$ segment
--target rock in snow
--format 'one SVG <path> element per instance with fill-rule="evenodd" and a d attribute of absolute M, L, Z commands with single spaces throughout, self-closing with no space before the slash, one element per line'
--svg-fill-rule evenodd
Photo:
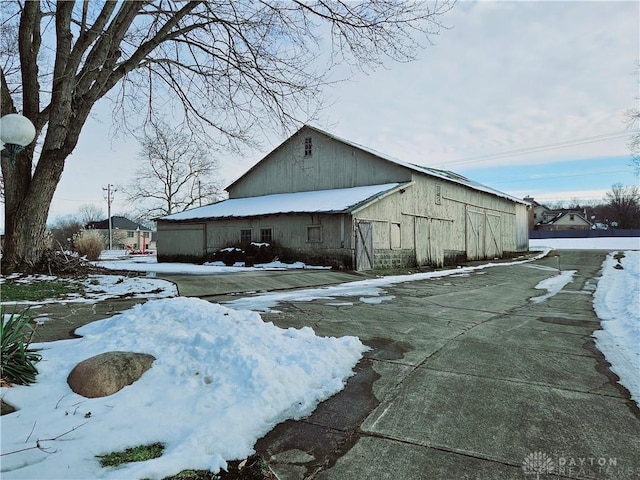
<path fill-rule="evenodd" d="M 103 353 L 84 360 L 74 367 L 66 380 L 73 392 L 88 398 L 94 398 L 108 396 L 135 382 L 148 370 L 155 359 L 153 355 L 139 353 L 115 351 Z"/>

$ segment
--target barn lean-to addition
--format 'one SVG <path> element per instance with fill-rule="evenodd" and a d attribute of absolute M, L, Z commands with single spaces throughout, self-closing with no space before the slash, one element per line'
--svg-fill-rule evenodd
<path fill-rule="evenodd" d="M 228 187 L 229 199 L 158 219 L 158 261 L 203 261 L 222 248 L 250 242 L 275 242 L 299 253 L 301 257 L 330 258 L 336 263 L 359 270 L 408 266 L 441 266 L 451 261 L 499 258 L 528 250 L 528 202 L 479 184 L 454 173 L 406 163 L 389 157 L 311 126 L 305 125 Z"/>

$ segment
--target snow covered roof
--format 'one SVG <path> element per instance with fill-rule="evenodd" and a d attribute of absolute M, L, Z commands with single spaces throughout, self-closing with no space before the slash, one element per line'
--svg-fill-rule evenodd
<path fill-rule="evenodd" d="M 408 184 L 398 183 L 389 183 L 387 184 L 366 186 L 338 189 L 276 194 L 262 196 L 231 199 L 224 200 L 220 202 L 163 217 L 158 220 L 164 221 L 177 221 L 201 219 L 251 217 L 267 215 L 294 213 L 346 213 Z"/>
<path fill-rule="evenodd" d="M 277 147 L 274 151 L 280 148 L 303 129 L 309 129 L 335 140 L 371 154 L 381 159 L 409 169 L 416 172 L 445 180 L 496 196 L 507 199 L 511 201 L 529 206 L 530 202 L 492 188 L 469 179 L 454 172 L 422 166 L 406 162 L 346 139 L 340 137 L 313 126 L 309 125 L 304 125 L 294 134 Z M 269 158 L 273 152 L 271 152 L 226 188 L 227 191 L 250 172 L 259 164 Z"/>
<path fill-rule="evenodd" d="M 520 198 L 513 196 L 476 182 L 454 172 L 422 166 L 406 162 L 377 151 L 368 147 L 359 144 L 324 131 L 320 129 L 309 125 L 306 125 L 301 128 L 308 128 L 320 133 L 340 142 L 367 152 L 389 162 L 402 166 L 416 172 L 428 175 L 462 185 L 466 186 L 475 190 L 481 191 L 522 204 L 530 205 L 530 203 Z"/>

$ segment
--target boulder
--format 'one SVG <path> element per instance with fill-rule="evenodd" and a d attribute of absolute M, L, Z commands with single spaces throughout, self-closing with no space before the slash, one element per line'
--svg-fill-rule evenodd
<path fill-rule="evenodd" d="M 108 396 L 135 382 L 148 370 L 155 359 L 152 355 L 139 353 L 116 351 L 101 354 L 85 360 L 76 365 L 67 378 L 67 382 L 73 391 L 85 397 L 92 398 Z"/>

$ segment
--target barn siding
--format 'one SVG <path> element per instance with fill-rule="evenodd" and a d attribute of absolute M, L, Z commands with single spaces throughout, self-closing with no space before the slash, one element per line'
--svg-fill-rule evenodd
<path fill-rule="evenodd" d="M 195 222 L 183 224 L 179 223 L 158 221 L 157 226 L 157 251 L 158 261 L 191 262 L 199 262 L 204 258 L 205 254 L 206 235 L 205 224 L 202 222 Z"/>
<path fill-rule="evenodd" d="M 272 194 L 331 189 L 409 181 L 412 173 L 402 166 L 396 165 L 357 148 L 341 143 L 314 130 L 303 129 L 271 153 L 267 161 L 260 162 L 245 175 L 228 187 L 229 198 L 242 198 Z M 311 156 L 304 157 L 304 140 L 308 135 L 312 138 L 313 152 Z"/>
<path fill-rule="evenodd" d="M 252 228 L 254 241 L 260 241 L 260 228 L 273 228 L 273 241 L 300 252 L 354 259 L 356 254 L 356 234 L 359 222 L 365 222 L 373 228 L 373 252 L 374 268 L 426 265 L 440 266 L 456 260 L 491 258 L 528 250 L 528 215 L 527 206 L 506 198 L 415 170 L 380 157 L 371 152 L 305 126 L 227 188 L 230 198 L 254 197 L 272 194 L 334 189 L 399 182 L 411 184 L 370 204 L 348 214 L 286 214 L 252 218 L 211 220 L 205 224 L 203 255 L 240 242 L 240 229 Z M 158 247 L 158 251 L 196 251 L 195 234 L 183 247 L 179 234 L 171 233 Z M 307 227 L 311 225 L 322 225 L 323 241 L 316 243 L 307 242 Z M 312 138 L 312 154 L 305 157 L 305 137 Z"/>
<path fill-rule="evenodd" d="M 399 257 L 414 264 L 440 266 L 455 260 L 493 258 L 508 253 L 526 251 L 528 247 L 526 206 L 481 191 L 477 191 L 445 180 L 416 174 L 413 179 L 413 184 L 404 189 L 404 193 L 396 192 L 356 212 L 353 216 L 358 220 L 367 220 L 373 222 L 376 257 L 387 266 L 390 258 L 394 258 L 395 266 L 410 266 L 410 264 L 400 265 Z M 393 224 L 400 224 L 400 250 L 412 252 L 399 255 L 395 253 L 390 240 L 390 232 Z M 475 240 L 470 224 L 471 220 L 477 222 L 480 228 Z M 390 254 L 383 254 L 385 250 Z"/>

